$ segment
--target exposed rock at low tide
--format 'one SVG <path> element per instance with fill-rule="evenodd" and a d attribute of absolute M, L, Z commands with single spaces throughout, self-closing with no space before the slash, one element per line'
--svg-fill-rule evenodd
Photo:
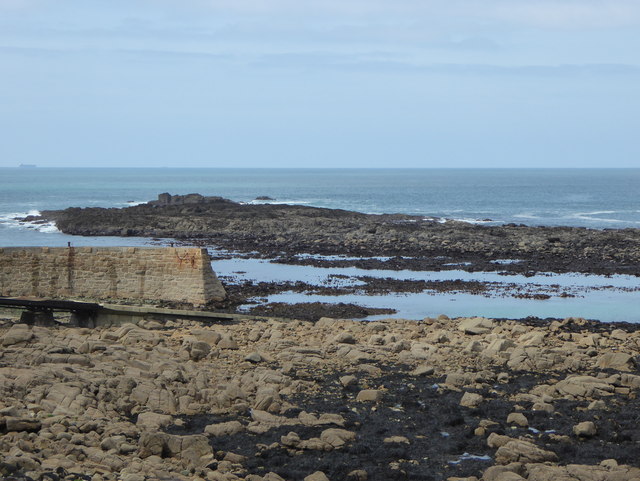
<path fill-rule="evenodd" d="M 205 197 L 199 194 L 179 195 L 161 194 L 157 201 L 119 209 L 109 208 L 71 208 L 59 211 L 44 211 L 41 216 L 23 219 L 32 222 L 53 220 L 61 231 L 68 234 L 95 236 L 132 236 L 176 238 L 244 252 L 257 252 L 266 256 L 294 256 L 301 253 L 322 254 L 346 254 L 365 257 L 392 256 L 388 261 L 368 260 L 379 267 L 431 270 L 436 268 L 490 270 L 529 273 L 537 271 L 640 274 L 640 229 L 598 230 L 570 227 L 529 227 L 522 225 L 487 226 L 398 214 L 373 215 L 341 210 L 296 205 L 242 204 L 218 197 Z"/>
<path fill-rule="evenodd" d="M 190 321 L 152 322 L 97 329 L 27 326 L 6 321 L 0 329 L 0 479 L 205 480 L 286 481 L 311 480 L 474 480 L 495 481 L 568 479 L 580 481 L 607 480 L 640 480 L 640 435 L 637 428 L 640 381 L 636 360 L 640 354 L 640 332 L 632 325 L 607 326 L 574 319 L 539 324 L 477 318 L 451 320 L 445 317 L 418 322 L 395 319 L 367 322 L 325 318 L 315 323 L 300 321 L 245 321 L 206 326 Z"/>

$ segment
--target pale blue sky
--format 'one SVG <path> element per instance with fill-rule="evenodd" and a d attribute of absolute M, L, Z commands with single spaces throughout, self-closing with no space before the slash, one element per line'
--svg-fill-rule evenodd
<path fill-rule="evenodd" d="M 0 0 L 0 168 L 26 163 L 48 166 L 320 167 L 640 167 L 640 0 L 305 0 Z"/>

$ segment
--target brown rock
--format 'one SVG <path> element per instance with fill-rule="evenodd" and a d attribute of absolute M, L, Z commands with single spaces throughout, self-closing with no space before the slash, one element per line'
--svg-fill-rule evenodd
<path fill-rule="evenodd" d="M 424 364 L 415 368 L 411 373 L 411 375 L 418 376 L 429 376 L 434 374 L 435 370 L 433 366 L 429 365 L 424 365 Z"/>
<path fill-rule="evenodd" d="M 462 320 L 458 325 L 458 329 L 462 331 L 466 334 L 477 335 L 481 334 L 485 334 L 489 332 L 493 329 L 494 325 L 493 321 L 489 319 L 479 317 Z"/>
<path fill-rule="evenodd" d="M 587 422 L 582 422 L 578 424 L 573 427 L 573 432 L 576 436 L 586 438 L 594 437 L 597 433 L 597 429 L 594 423 L 590 421 L 585 421 Z"/>
<path fill-rule="evenodd" d="M 196 341 L 191 343 L 188 350 L 190 355 L 190 360 L 198 361 L 205 358 L 211 351 L 211 346 L 207 343 L 203 341 Z"/>
<path fill-rule="evenodd" d="M 270 472 L 266 474 L 265 475 L 263 478 L 264 481 L 285 481 L 284 478 L 283 478 L 277 474 L 272 472 Z"/>
<path fill-rule="evenodd" d="M 508 480 L 509 474 L 515 474 L 519 476 L 523 473 L 524 469 L 522 463 L 509 463 L 511 464 L 499 466 L 501 465 L 492 466 L 483 472 L 482 481 L 499 481 L 506 477 Z M 515 478 L 516 480 L 519 478 Z"/>
<path fill-rule="evenodd" d="M 252 352 L 245 356 L 244 360 L 254 363 L 258 363 L 262 361 L 263 361 L 263 357 L 257 352 Z"/>
<path fill-rule="evenodd" d="M 312 474 L 304 478 L 304 481 L 330 481 L 328 477 L 324 473 L 320 471 L 317 471 Z"/>
<path fill-rule="evenodd" d="M 613 369 L 623 371 L 630 371 L 634 367 L 633 360 L 632 356 L 628 354 L 620 352 L 608 352 L 603 355 L 598 359 L 597 366 L 602 369 Z"/>
<path fill-rule="evenodd" d="M 230 421 L 222 423 L 212 424 L 205 427 L 204 432 L 209 435 L 215 437 L 226 436 L 236 434 L 244 430 L 244 426 L 238 421 Z"/>
<path fill-rule="evenodd" d="M 384 443 L 392 444 L 401 443 L 406 444 L 410 444 L 410 443 L 409 439 L 403 436 L 390 436 L 392 437 L 388 437 L 383 440 Z"/>
<path fill-rule="evenodd" d="M 294 432 L 290 432 L 286 435 L 280 437 L 280 443 L 284 446 L 293 448 L 297 448 L 301 445 L 302 441 L 298 434 Z"/>
<path fill-rule="evenodd" d="M 222 337 L 220 333 L 211 330 L 205 329 L 192 329 L 191 334 L 199 340 L 205 342 L 211 346 L 216 346 Z"/>
<path fill-rule="evenodd" d="M 383 392 L 379 390 L 368 389 L 370 390 L 363 390 L 359 392 L 356 398 L 356 401 L 365 402 L 378 402 L 382 400 L 383 396 Z"/>
<path fill-rule="evenodd" d="M 492 448 L 498 448 L 503 446 L 513 439 L 508 436 L 502 435 L 495 433 L 491 433 L 487 439 L 487 445 Z"/>
<path fill-rule="evenodd" d="M 232 350 L 236 350 L 239 348 L 238 344 L 232 337 L 228 336 L 223 336 L 219 342 L 218 341 L 217 347 L 220 349 Z"/>
<path fill-rule="evenodd" d="M 526 479 L 518 474 L 513 472 L 505 472 L 498 475 L 493 479 L 496 481 L 522 481 Z"/>
<path fill-rule="evenodd" d="M 352 386 L 357 384 L 357 377 L 352 375 L 347 375 L 345 376 L 341 376 L 339 379 L 343 387 L 347 387 Z"/>
<path fill-rule="evenodd" d="M 557 461 L 557 455 L 553 452 L 544 450 L 527 441 L 513 439 L 497 449 L 495 460 L 499 464 L 508 464 L 513 462 L 532 463 L 542 463 L 550 461 L 553 462 Z"/>
<path fill-rule="evenodd" d="M 157 431 L 162 428 L 168 426 L 171 422 L 173 418 L 170 415 L 160 414 L 152 412 L 139 413 L 136 423 L 136 426 L 144 430 Z"/>
<path fill-rule="evenodd" d="M 528 424 L 528 420 L 525 415 L 521 413 L 516 412 L 514 413 L 510 413 L 507 418 L 507 423 L 510 424 L 515 424 L 522 427 L 528 427 L 529 423 Z"/>
<path fill-rule="evenodd" d="M 356 340 L 355 338 L 351 333 L 347 332 L 343 332 L 335 336 L 332 342 L 334 343 L 345 344 L 356 344 Z"/>
<path fill-rule="evenodd" d="M 343 446 L 347 443 L 353 441 L 356 437 L 355 433 L 347 430 L 335 428 L 331 428 L 323 431 L 320 436 L 321 440 L 329 444 L 335 448 L 339 448 Z"/>
<path fill-rule="evenodd" d="M 549 413 L 553 413 L 554 409 L 553 405 L 548 403 L 542 402 L 537 402 L 533 404 L 532 409 L 534 411 L 543 411 Z"/>
<path fill-rule="evenodd" d="M 139 441 L 139 457 L 144 458 L 151 456 L 162 456 L 163 453 L 167 444 L 168 435 L 158 432 L 147 432 L 141 434 Z"/>
<path fill-rule="evenodd" d="M 462 397 L 460 401 L 460 405 L 464 407 L 475 408 L 484 400 L 483 396 L 477 393 L 465 392 Z"/>
<path fill-rule="evenodd" d="M 34 335 L 30 327 L 26 324 L 15 324 L 8 330 L 2 338 L 2 345 L 9 346 L 22 343 L 26 343 L 30 341 L 34 336 Z"/>

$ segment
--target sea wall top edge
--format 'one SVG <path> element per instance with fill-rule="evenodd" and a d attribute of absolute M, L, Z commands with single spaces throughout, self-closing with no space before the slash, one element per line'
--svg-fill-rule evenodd
<path fill-rule="evenodd" d="M 93 251 L 131 252 L 133 250 L 144 250 L 148 251 L 153 250 L 171 249 L 180 250 L 191 250 L 206 251 L 206 248 L 191 246 L 177 246 L 173 247 L 165 246 L 58 246 L 54 247 L 46 246 L 8 246 L 6 247 L 0 246 L 0 252 L 25 251 L 29 251 L 36 252 L 44 250 L 48 251 L 53 250 L 65 250 L 72 249 L 80 251 L 91 249 Z"/>

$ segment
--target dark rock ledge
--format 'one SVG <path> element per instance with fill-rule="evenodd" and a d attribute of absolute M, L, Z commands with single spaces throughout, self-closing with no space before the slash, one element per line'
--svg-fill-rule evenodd
<path fill-rule="evenodd" d="M 640 229 L 600 230 L 572 227 L 533 227 L 512 224 L 497 226 L 486 226 L 397 214 L 372 215 L 341 210 L 294 205 L 260 205 L 242 204 L 218 197 L 205 197 L 198 194 L 179 196 L 160 194 L 159 200 L 124 208 L 72 208 L 56 211 L 43 211 L 41 217 L 28 217 L 25 221 L 53 220 L 61 231 L 68 234 L 91 236 L 131 236 L 175 238 L 187 242 L 245 252 L 256 252 L 265 257 L 283 257 L 284 261 L 318 263 L 326 261 L 297 259 L 295 254 L 347 255 L 365 258 L 363 260 L 335 261 L 343 265 L 350 263 L 372 268 L 496 270 L 508 272 L 530 274 L 537 272 L 571 272 L 640 275 Z M 494 262 L 503 259 L 520 261 L 503 264 Z M 365 259 L 378 256 L 388 256 L 388 260 Z"/>

